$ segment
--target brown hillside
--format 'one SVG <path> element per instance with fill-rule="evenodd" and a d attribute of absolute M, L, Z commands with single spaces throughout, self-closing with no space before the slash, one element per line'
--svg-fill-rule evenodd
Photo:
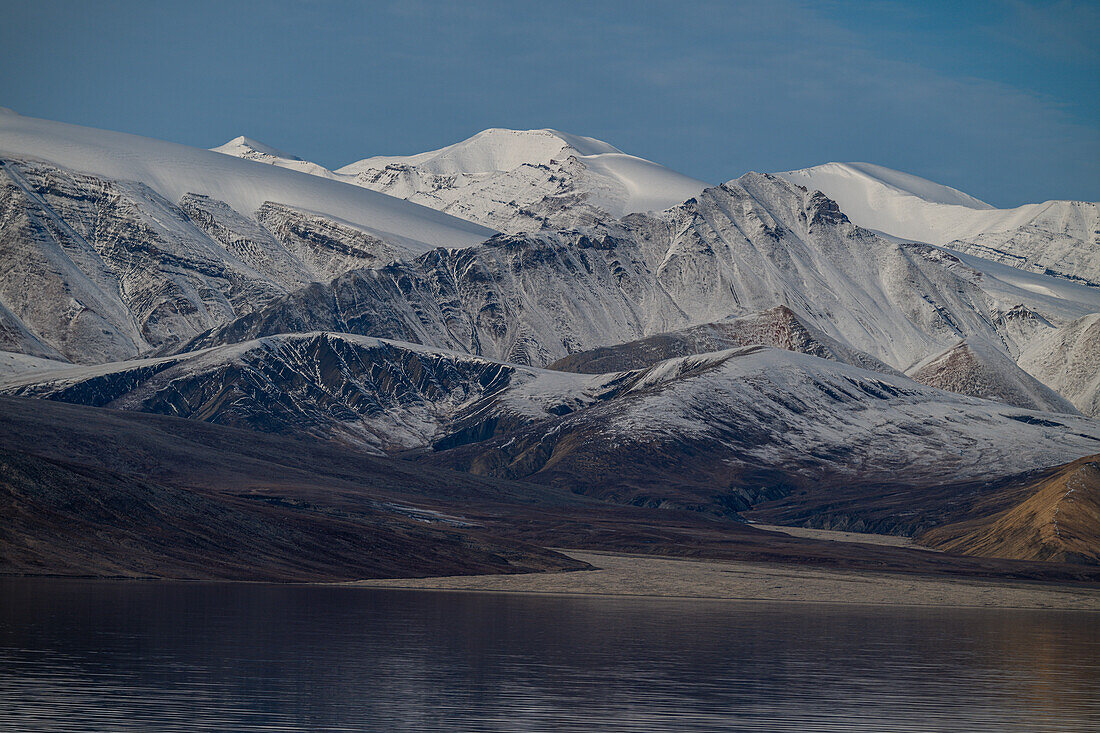
<path fill-rule="evenodd" d="M 942 550 L 975 556 L 1098 564 L 1100 560 L 1100 453 L 1070 463 L 1026 488 L 1023 500 L 1002 511 L 987 516 L 946 525 L 927 531 L 916 539 L 919 543 Z"/>

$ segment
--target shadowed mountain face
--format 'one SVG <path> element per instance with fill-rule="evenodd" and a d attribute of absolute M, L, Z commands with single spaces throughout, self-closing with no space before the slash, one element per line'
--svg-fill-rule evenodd
<path fill-rule="evenodd" d="M 41 378 L 31 376 L 4 389 L 9 394 L 49 398 L 61 401 L 178 416 L 271 433 L 309 435 L 335 439 L 379 452 L 422 446 L 457 409 L 510 383 L 518 368 L 496 362 L 361 337 L 320 334 L 303 334 L 271 338 L 172 357 L 53 372 Z"/>
<path fill-rule="evenodd" d="M 6 521 L 0 527 L 0 574 L 315 581 L 476 573 L 504 573 L 585 569 L 586 565 L 541 548 L 550 546 L 909 572 L 1093 582 L 1098 578 L 1087 569 L 1062 564 L 1009 562 L 887 547 L 807 540 L 754 529 L 750 525 L 693 512 L 607 504 L 549 487 L 472 476 L 365 454 L 318 441 L 287 438 L 175 418 L 14 398 L 0 398 L 0 508 Z"/>
<path fill-rule="evenodd" d="M 1047 471 L 1041 477 L 1018 480 L 996 493 L 986 497 L 971 513 L 972 517 L 929 530 L 917 538 L 921 543 L 950 552 L 988 557 L 1100 564 L 1100 455 L 1093 455 Z"/>
<path fill-rule="evenodd" d="M 366 505 L 354 512 L 333 513 L 321 507 L 260 497 L 214 496 L 111 471 L 57 461 L 5 449 L 0 454 L 0 498 L 6 523 L 0 534 L 0 573 L 86 576 L 295 581 L 330 581 L 374 577 L 580 569 L 581 564 L 539 548 L 486 537 L 476 532 L 446 527 L 448 517 L 426 514 L 437 526 L 424 526 L 417 517 Z"/>
<path fill-rule="evenodd" d="M 407 344 L 344 334 L 309 333 L 278 336 L 175 356 L 97 366 L 34 372 L 10 378 L 0 393 L 177 416 L 283 435 L 311 435 L 379 452 L 418 448 L 458 431 L 466 442 L 471 430 L 482 439 L 552 415 L 568 413 L 616 393 L 631 375 L 590 377 L 561 374 Z"/>
<path fill-rule="evenodd" d="M 477 504 L 536 501 L 524 488 L 368 456 L 344 449 L 184 420 L 35 401 L 0 398 L 0 509 L 5 519 L 0 529 L 0 572 L 60 575 L 275 580 L 340 580 L 373 577 L 579 569 L 585 565 L 546 550 L 486 534 L 460 517 L 423 509 L 421 501 L 458 496 Z M 538 501 L 568 505 L 575 500 L 541 492 Z"/>

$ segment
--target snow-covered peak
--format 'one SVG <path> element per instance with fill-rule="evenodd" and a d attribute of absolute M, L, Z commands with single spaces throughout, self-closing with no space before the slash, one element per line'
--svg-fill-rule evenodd
<path fill-rule="evenodd" d="M 524 165 L 546 165 L 552 160 L 560 160 L 571 155 L 584 156 L 623 152 L 612 146 L 593 138 L 573 135 L 550 129 L 530 130 L 517 130 L 490 128 L 460 142 L 440 149 L 407 156 L 377 156 L 358 161 L 338 170 L 342 174 L 354 175 L 366 170 L 382 168 L 392 164 L 416 167 L 422 172 L 440 175 L 470 175 L 509 171 Z"/>
<path fill-rule="evenodd" d="M 318 164 L 306 160 L 242 135 L 224 144 L 211 150 L 215 152 L 257 162 L 269 164 L 317 176 L 336 180 L 340 178 L 331 171 Z"/>
<path fill-rule="evenodd" d="M 251 159 L 271 157 L 294 161 L 301 161 L 302 159 L 273 147 L 245 136 L 239 136 L 222 145 L 211 149 L 212 151 L 243 158 Z"/>
<path fill-rule="evenodd" d="M 337 218 L 387 241 L 398 243 L 412 253 L 439 247 L 460 248 L 477 244 L 495 232 L 434 210 L 348 184 L 193 147 L 137 136 L 15 115 L 0 115 L 0 156 L 41 160 L 71 170 L 111 179 L 140 182 L 175 204 L 187 193 L 201 194 L 222 201 L 244 216 L 252 216 L 266 201 Z"/>
<path fill-rule="evenodd" d="M 916 176 L 865 163 L 830 163 L 819 166 L 776 174 L 796 184 L 819 191 L 837 202 L 843 212 L 857 225 L 903 239 L 939 245 L 1026 270 L 1050 274 L 1094 284 L 1100 282 L 1100 217 L 1096 203 L 1073 201 L 1050 201 L 1001 210 L 955 189 Z"/>
<path fill-rule="evenodd" d="M 857 198 L 866 198 L 868 203 L 883 202 L 892 197 L 914 197 L 926 202 L 965 207 L 978 210 L 993 209 L 991 205 L 958 190 L 917 176 L 870 163 L 856 162 L 843 163 L 833 162 L 814 167 L 777 174 L 810 189 L 821 190 L 845 207 L 845 202 L 832 194 L 844 193 L 849 201 Z"/>
<path fill-rule="evenodd" d="M 426 205 L 493 228 L 513 232 L 548 226 L 569 227 L 592 219 L 597 210 L 616 217 L 628 214 L 663 211 L 700 193 L 708 184 L 642 158 L 628 154 L 601 140 L 550 129 L 522 130 L 491 128 L 453 145 L 423 153 L 401 156 L 376 156 L 357 161 L 334 172 L 243 136 L 212 150 L 216 152 L 332 178 Z M 547 207 L 539 204 L 548 197 L 554 200 Z"/>
<path fill-rule="evenodd" d="M 363 186 L 440 209 L 511 233 L 550 226 L 570 227 L 604 213 L 614 216 L 665 210 L 699 194 L 708 184 L 647 160 L 627 154 L 600 140 L 547 129 L 522 131 L 493 128 L 442 149 L 406 156 L 379 156 L 361 160 L 336 171 Z"/>

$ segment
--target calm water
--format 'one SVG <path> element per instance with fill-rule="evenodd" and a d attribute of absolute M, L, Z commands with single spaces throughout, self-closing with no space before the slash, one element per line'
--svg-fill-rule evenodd
<path fill-rule="evenodd" d="M 1100 731 L 1100 616 L 1081 613 L 905 609 L 624 599 L 589 599 L 328 588 L 43 580 L 0 580 L 0 729 L 29 731 L 156 730 L 324 731 L 457 730 L 498 731 L 532 730 L 1015 731 Z"/>

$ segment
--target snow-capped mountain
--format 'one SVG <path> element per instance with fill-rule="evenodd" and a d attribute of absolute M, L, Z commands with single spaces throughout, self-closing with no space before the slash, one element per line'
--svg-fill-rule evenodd
<path fill-rule="evenodd" d="M 629 155 L 602 141 L 551 130 L 526 130 L 488 129 L 450 147 L 410 156 L 383 156 L 364 159 L 336 171 L 353 177 L 357 184 L 419 203 L 507 232 L 546 228 L 562 228 L 588 222 L 593 218 L 663 210 L 680 203 L 706 188 L 707 184 L 641 158 Z"/>
<path fill-rule="evenodd" d="M 867 230 L 831 198 L 776 176 L 754 173 L 714 188 L 626 154 L 602 141 L 551 131 L 488 130 L 453 146 L 413 156 L 370 158 L 332 173 L 303 174 L 297 158 L 244 137 L 211 151 L 27 118 L 0 114 L 0 225 L 5 257 L 14 264 L 0 275 L 0 349 L 56 360 L 95 363 L 221 345 L 285 333 L 325 330 L 389 338 L 539 367 L 571 354 L 783 308 L 835 356 L 846 348 L 895 370 L 907 370 L 968 338 L 988 344 L 1015 361 L 1036 342 L 1100 310 L 1100 289 Z M 847 181 L 843 196 L 880 189 L 901 201 L 987 214 L 998 211 L 961 192 L 872 165 L 818 179 Z M 521 234 L 505 236 L 458 218 L 363 188 L 371 186 Z M 1074 381 L 1047 363 L 1036 376 L 1052 387 Z M 1100 358 L 1086 353 L 1084 372 Z"/>
<path fill-rule="evenodd" d="M 658 212 L 683 202 L 709 185 L 639 157 L 629 155 L 601 140 L 550 130 L 487 129 L 466 140 L 441 149 L 408 156 L 379 156 L 363 159 L 332 172 L 242 137 L 213 150 L 228 154 L 336 178 L 446 212 L 509 233 L 534 230 L 568 228 L 633 213 Z"/>
<path fill-rule="evenodd" d="M 901 238 L 938 245 L 1030 271 L 1056 275 L 1100 287 L 1100 210 L 1096 203 L 1076 201 L 1050 201 L 1001 210 L 959 191 L 912 175 L 865 163 L 830 163 L 819 166 L 776 174 L 809 189 L 821 191 L 837 202 L 854 223 Z"/>
<path fill-rule="evenodd" d="M 998 472 L 1056 464 L 1059 456 L 1086 455 L 1100 440 L 1100 423 L 1076 416 L 1029 411 L 929 388 L 901 376 L 891 376 L 795 352 L 758 346 L 668 360 L 633 374 L 628 387 L 581 410 L 543 420 L 493 438 L 445 448 L 423 458 L 429 462 L 486 475 L 551 484 L 622 503 L 719 511 L 741 510 L 763 499 L 777 497 L 798 489 L 826 497 L 834 488 L 859 486 L 874 493 L 905 486 L 930 486 L 988 476 L 993 464 Z"/>
<path fill-rule="evenodd" d="M 270 165 L 262 165 L 209 151 L 143 137 L 32 118 L 9 112 L 0 114 L 0 156 L 45 162 L 67 170 L 105 179 L 140 183 L 173 204 L 189 193 L 204 195 L 223 202 L 242 215 L 251 216 L 267 201 L 343 221 L 383 239 L 403 244 L 409 252 L 421 252 L 436 247 L 462 247 L 475 245 L 491 233 L 484 228 L 432 210 L 335 182 Z"/>
<path fill-rule="evenodd" d="M 591 194 L 575 195 L 586 187 L 582 179 L 591 172 L 559 171 L 548 179 L 544 171 L 565 152 L 592 165 L 597 158 L 622 154 L 605 142 L 547 130 L 487 130 L 461 143 L 440 150 L 411 156 L 370 158 L 339 170 L 340 175 L 356 175 L 355 182 L 443 209 L 509 232 L 606 225 L 609 215 L 593 209 Z M 928 215 L 942 222 L 944 211 L 992 212 L 1001 216 L 992 206 L 959 191 L 907 174 L 868 164 L 832 165 L 809 169 L 859 213 L 854 223 L 889 232 L 904 231 L 906 227 L 888 226 L 872 213 L 885 205 L 885 215 L 900 217 L 904 226 L 913 201 L 931 208 Z M 991 297 L 990 313 L 998 322 L 1023 305 L 1052 329 L 1100 309 L 1100 291 L 955 251 L 970 279 Z M 641 188 L 651 191 L 675 191 L 680 196 L 695 195 L 702 182 L 688 180 L 681 188 L 664 168 L 662 175 Z M 1032 334 L 1014 333 L 1001 340 L 1005 352 L 1014 358 Z M 604 204 L 607 212 L 631 210 Z M 677 197 L 658 202 L 662 208 Z M 801 171 L 783 175 L 793 178 Z"/>
<path fill-rule="evenodd" d="M 273 165 L 310 174 L 332 179 L 338 178 L 335 174 L 320 165 L 300 158 L 245 136 L 239 136 L 210 151 L 244 159 Z"/>
<path fill-rule="evenodd" d="M 434 248 L 469 247 L 494 233 L 475 224 L 351 185 L 194 148 L 132 136 L 22 117 L 11 112 L 0 114 L 0 254 L 6 266 L 0 274 L 0 349 L 87 363 L 133 357 L 156 348 L 169 348 L 312 282 L 324 281 L 349 270 L 380 265 Z"/>
<path fill-rule="evenodd" d="M 123 410 L 220 424 L 182 434 L 235 435 L 234 441 L 324 446 L 325 455 L 399 454 L 386 464 L 440 478 L 452 508 L 467 500 L 469 487 L 534 506 L 549 496 L 565 499 L 574 518 L 596 506 L 611 513 L 658 507 L 840 527 L 913 533 L 963 516 L 966 502 L 1011 479 L 1100 451 L 1100 422 L 1076 413 L 1100 415 L 1100 310 L 1095 205 L 1063 202 L 1003 212 L 951 188 L 871 165 L 827 166 L 779 175 L 752 173 L 713 187 L 595 140 L 549 130 L 488 130 L 447 148 L 411 156 L 368 158 L 334 172 L 244 137 L 208 151 L 0 112 L 0 395 L 27 421 L 29 398 L 110 408 L 85 413 L 129 437 L 164 417 L 119 420 Z M 78 479 L 67 468 L 51 486 L 51 501 L 64 502 Z M 357 510 L 326 495 L 323 512 L 340 525 Z M 277 515 L 283 496 L 248 494 L 231 502 L 271 501 Z M 289 492 L 294 512 L 322 494 Z M 472 521 L 510 522 L 490 507 Z M 87 437 L 79 437 L 65 456 L 83 455 Z M 27 470 L 50 472 L 36 457 Z M 126 502 L 141 493 L 127 483 Z"/>
<path fill-rule="evenodd" d="M 627 154 L 600 140 L 549 130 L 489 129 L 455 145 L 410 156 L 374 156 L 332 172 L 242 136 L 214 150 L 341 179 L 454 214 L 508 233 L 578 226 L 611 216 L 660 211 L 684 201 L 700 192 L 707 184 Z M 830 163 L 777 174 L 811 190 L 820 190 L 836 202 L 855 224 L 903 239 L 938 245 L 1024 270 L 1053 275 L 1095 285 L 1100 284 L 1100 219 L 1095 202 L 1053 201 L 1000 210 L 959 190 L 912 175 L 867 163 Z"/>
<path fill-rule="evenodd" d="M 900 370 L 972 334 L 996 341 L 1011 337 L 995 323 L 996 306 L 978 285 L 978 274 L 935 247 L 890 242 L 851 224 L 832 202 L 775 177 L 751 173 L 740 180 L 709 189 L 658 218 L 638 214 L 587 232 L 570 231 L 496 237 L 473 249 L 435 252 L 379 269 L 352 271 L 324 287 L 315 286 L 295 292 L 196 339 L 188 348 L 216 345 L 293 331 L 320 330 L 367 334 L 539 366 L 571 353 L 784 306 L 821 332 Z"/>

